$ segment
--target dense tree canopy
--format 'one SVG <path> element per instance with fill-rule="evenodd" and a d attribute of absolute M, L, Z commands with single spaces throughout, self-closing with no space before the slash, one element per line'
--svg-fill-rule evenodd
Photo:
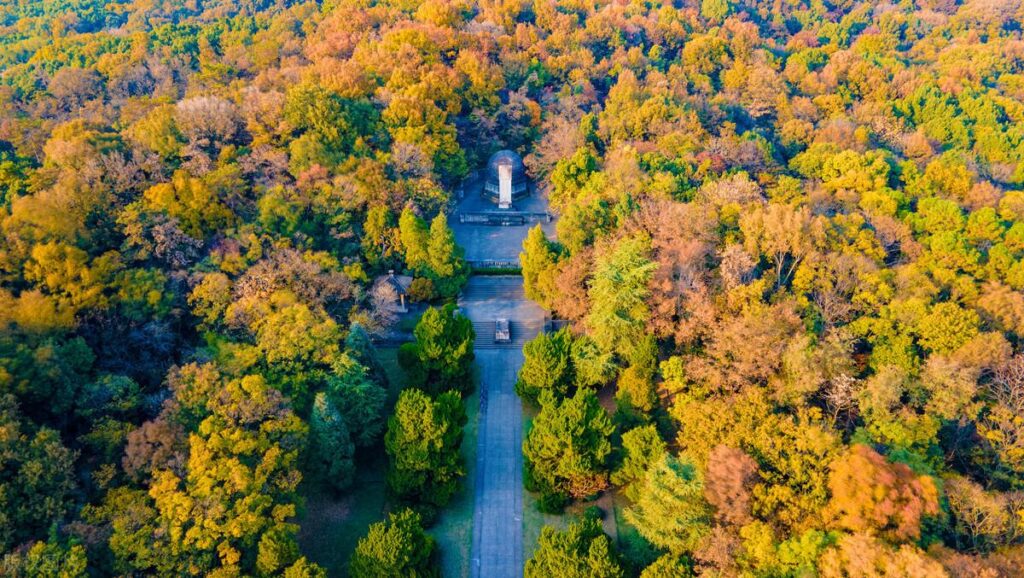
<path fill-rule="evenodd" d="M 402 391 L 389 422 L 385 445 L 390 461 L 388 484 L 395 493 L 407 500 L 434 506 L 444 506 L 458 487 L 460 478 L 465 475 L 461 446 L 466 417 L 463 402 L 455 392 L 446 392 L 432 399 L 416 388 Z"/>
<path fill-rule="evenodd" d="M 355 578 L 382 578 L 400 576 L 408 576 L 412 578 L 429 578 L 438 575 L 432 564 L 435 553 L 434 539 L 423 531 L 419 515 L 407 509 L 391 515 L 386 522 L 379 522 L 371 525 L 366 536 L 360 539 L 359 543 L 349 562 L 349 574 Z"/>
<path fill-rule="evenodd" d="M 612 449 L 609 437 L 614 429 L 609 416 L 599 404 L 596 395 L 590 389 L 580 389 L 571 397 L 559 399 L 549 392 L 544 392 L 540 397 L 541 410 L 535 419 L 523 445 L 528 483 L 538 489 L 554 504 L 567 497 L 582 498 L 594 495 L 607 486 L 606 464 Z"/>
<path fill-rule="evenodd" d="M 409 385 L 434 393 L 449 391 L 467 392 L 472 389 L 472 364 L 474 360 L 473 345 L 475 334 L 471 321 L 456 310 L 452 303 L 440 308 L 428 308 L 420 318 L 414 330 L 415 342 L 403 345 L 399 354 L 399 362 L 406 371 Z"/>
<path fill-rule="evenodd" d="M 567 562 L 566 574 L 809 576 L 1017 576 L 1024 563 L 1020 492 L 1024 491 L 1024 65 L 1020 0 L 648 0 L 425 0 L 130 2 L 23 0 L 0 6 L 0 573 L 15 575 L 325 575 L 298 550 L 296 525 L 304 493 L 323 486 L 339 493 L 390 440 L 394 484 L 414 502 L 444 503 L 462 466 L 449 458 L 463 426 L 460 395 L 472 391 L 473 325 L 452 306 L 469 273 L 450 213 L 465 178 L 499 148 L 516 149 L 558 222 L 526 233 L 521 260 L 525 292 L 569 328 L 531 341 L 517 391 L 541 409 L 525 436 L 526 480 L 550 509 L 614 489 L 642 535 L 617 564 L 612 542 L 581 526 L 566 540 L 548 530 L 532 568 Z M 374 281 L 392 272 L 414 278 L 406 298 L 430 303 L 399 358 L 408 382 L 398 409 L 369 340 L 402 331 L 387 284 Z M 433 576 L 433 547 L 413 522 L 380 525 L 355 568 Z M 651 525 L 661 495 L 687 531 Z M 390 531 L 408 554 L 387 559 Z M 410 405 L 438 419 L 413 420 Z"/>
<path fill-rule="evenodd" d="M 570 523 L 567 530 L 557 531 L 550 527 L 544 528 L 538 541 L 538 546 L 532 558 L 526 562 L 524 576 L 531 578 L 538 578 L 550 576 L 563 576 L 571 578 L 617 578 L 623 576 L 623 572 L 611 548 L 611 542 L 595 518 L 586 517 L 578 521 Z"/>

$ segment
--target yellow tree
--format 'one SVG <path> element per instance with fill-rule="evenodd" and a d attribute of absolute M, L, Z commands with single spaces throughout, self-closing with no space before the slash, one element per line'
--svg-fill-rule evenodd
<path fill-rule="evenodd" d="M 168 470 L 157 471 L 149 490 L 157 511 L 157 531 L 167 536 L 176 574 L 208 574 L 217 569 L 221 572 L 272 574 L 280 571 L 298 559 L 294 525 L 288 521 L 295 516 L 296 489 L 301 477 L 297 469 L 298 456 L 305 439 L 307 427 L 289 409 L 285 398 L 256 374 L 237 379 L 225 380 L 207 399 L 205 409 L 208 414 L 189 438 L 189 456 L 184 473 Z M 255 559 L 249 554 L 257 552 Z"/>
<path fill-rule="evenodd" d="M 744 237 L 745 248 L 753 255 L 764 255 L 773 263 L 777 289 L 785 285 L 796 268 L 807 254 L 812 250 L 811 241 L 811 216 L 808 207 L 795 208 L 788 205 L 771 203 L 764 207 L 758 207 L 740 217 L 739 225 Z"/>

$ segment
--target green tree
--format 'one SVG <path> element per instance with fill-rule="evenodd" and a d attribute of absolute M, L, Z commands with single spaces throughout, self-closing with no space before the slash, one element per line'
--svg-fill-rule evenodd
<path fill-rule="evenodd" d="M 388 383 L 386 372 L 378 357 L 377 349 L 373 344 L 370 336 L 364 327 L 359 322 L 353 322 L 350 327 L 345 342 L 346 353 L 369 371 L 369 377 L 382 388 L 387 389 Z"/>
<path fill-rule="evenodd" d="M 574 338 L 572 345 L 571 358 L 576 387 L 600 387 L 613 378 L 616 370 L 612 353 L 602 352 L 594 340 L 585 334 Z"/>
<path fill-rule="evenodd" d="M 32 173 L 30 160 L 19 157 L 7 142 L 0 144 L 0 206 L 9 207 L 12 201 L 28 191 L 29 183 L 29 178 Z"/>
<path fill-rule="evenodd" d="M 408 375 L 408 386 L 417 387 L 435 393 L 451 390 L 466 392 L 472 388 L 472 365 L 474 360 L 473 345 L 475 334 L 469 318 L 455 312 L 454 304 L 448 304 L 440 308 L 428 308 L 423 314 L 414 329 L 415 342 L 403 345 L 399 352 L 399 362 Z"/>
<path fill-rule="evenodd" d="M 594 244 L 595 240 L 607 236 L 614 228 L 612 208 L 607 200 L 594 196 L 583 195 L 580 200 L 567 206 L 561 214 L 556 224 L 556 234 L 560 244 L 571 254 L 577 254 Z"/>
<path fill-rule="evenodd" d="M 424 531 L 419 514 L 407 509 L 396 513 L 390 514 L 387 522 L 378 522 L 371 525 L 366 536 L 360 539 L 349 561 L 349 575 L 355 578 L 434 578 L 440 575 L 436 566 L 435 543 L 433 538 Z"/>
<path fill-rule="evenodd" d="M 373 380 L 363 365 L 345 352 L 333 362 L 331 373 L 326 380 L 326 390 L 333 406 L 337 408 L 350 433 L 352 440 L 358 448 L 367 448 L 373 446 L 379 439 L 385 424 L 384 413 L 388 394 L 384 386 Z"/>
<path fill-rule="evenodd" d="M 548 240 L 540 224 L 530 229 L 523 243 L 523 250 L 520 254 L 520 261 L 522 269 L 523 283 L 525 295 L 548 310 L 554 310 L 558 294 L 556 284 L 557 267 L 560 256 L 557 245 Z"/>
<path fill-rule="evenodd" d="M 369 102 L 347 99 L 321 86 L 307 83 L 295 86 L 288 93 L 284 110 L 284 117 L 294 127 L 305 132 L 306 137 L 315 142 L 323 151 L 327 166 L 333 166 L 342 160 L 349 154 L 364 146 L 364 136 L 373 134 L 375 125 L 379 119 L 376 109 Z"/>
<path fill-rule="evenodd" d="M 32 433 L 21 421 L 14 398 L 4 394 L 0 399 L 0 550 L 4 551 L 27 540 L 41 537 L 50 525 L 60 520 L 68 508 L 70 495 L 75 486 L 73 468 L 74 454 L 62 445 L 59 435 L 52 429 L 42 428 Z"/>
<path fill-rule="evenodd" d="M 310 477 L 338 491 L 347 489 L 353 481 L 355 470 L 353 459 L 355 450 L 348 428 L 342 415 L 323 391 L 315 396 L 312 414 L 309 425 L 309 437 L 307 467 Z"/>
<path fill-rule="evenodd" d="M 658 366 L 657 351 L 657 342 L 653 336 L 647 335 L 636 345 L 630 357 L 628 366 L 620 373 L 616 391 L 616 398 L 627 408 L 645 413 L 652 412 L 657 402 L 657 394 L 655 390 L 654 379 Z"/>
<path fill-rule="evenodd" d="M 566 530 L 560 531 L 548 526 L 542 528 L 537 547 L 532 556 L 525 564 L 524 573 L 525 578 L 621 578 L 624 573 L 612 548 L 611 541 L 604 533 L 598 520 L 592 517 L 586 517 L 581 520 L 570 523 Z"/>
<path fill-rule="evenodd" d="M 666 445 L 654 425 L 647 425 L 630 429 L 622 435 L 622 462 L 613 473 L 611 479 L 612 483 L 625 488 L 625 495 L 636 502 L 640 490 L 649 469 L 653 463 L 657 462 L 666 451 Z"/>
<path fill-rule="evenodd" d="M 81 337 L 66 339 L 53 336 L 39 337 L 12 332 L 0 336 L 0 365 L 3 369 L 3 375 L 0 379 L 0 395 L 10 394 L 14 396 L 27 416 L 42 422 L 61 423 L 71 409 L 79 391 L 88 381 L 88 375 L 96 358 L 93 352 Z"/>
<path fill-rule="evenodd" d="M 468 267 L 463 258 L 463 249 L 456 244 L 453 232 L 448 226 L 446 215 L 442 211 L 431 221 L 427 250 L 430 275 L 434 282 L 435 289 L 440 297 L 448 299 L 455 297 L 468 279 L 469 272 Z"/>
<path fill-rule="evenodd" d="M 572 397 L 559 400 L 550 392 L 543 392 L 540 397 L 541 410 L 533 422 L 523 446 L 528 488 L 541 491 L 545 501 L 541 504 L 547 509 L 556 509 L 567 497 L 586 498 L 604 489 L 608 481 L 607 464 L 612 448 L 609 437 L 614 430 L 611 419 L 599 403 L 595 393 L 588 389 L 578 389 Z"/>
<path fill-rule="evenodd" d="M 710 531 L 711 509 L 704 499 L 703 480 L 696 467 L 687 458 L 680 459 L 665 453 L 651 467 L 640 490 L 637 502 L 625 512 L 626 519 L 651 543 L 676 555 L 691 553 Z"/>
<path fill-rule="evenodd" d="M 290 289 L 274 292 L 267 300 L 240 300 L 228 308 L 228 315 L 251 315 L 250 328 L 255 334 L 255 347 L 259 354 L 258 358 L 264 365 L 264 375 L 279 389 L 292 399 L 295 407 L 308 412 L 315 388 L 320 384 L 329 366 L 335 363 L 341 354 L 340 347 L 342 332 L 336 321 L 320 306 L 312 306 L 302 301 Z"/>
<path fill-rule="evenodd" d="M 649 312 L 646 302 L 649 293 L 648 284 L 657 265 L 649 259 L 650 239 L 644 236 L 633 236 L 621 240 L 605 255 L 598 257 L 588 295 L 592 303 L 587 322 L 592 337 L 603 352 L 616 354 L 628 358 L 642 339 Z"/>
<path fill-rule="evenodd" d="M 285 570 L 283 574 L 283 578 L 327 578 L 327 572 L 317 564 L 309 562 L 305 557 L 301 557 Z"/>
<path fill-rule="evenodd" d="M 231 281 L 225 274 L 218 272 L 211 272 L 202 276 L 198 283 L 194 285 L 187 299 L 190 306 L 192 314 L 201 320 L 204 328 L 215 328 L 222 322 L 225 313 L 231 302 Z"/>
<path fill-rule="evenodd" d="M 665 554 L 658 558 L 641 572 L 640 578 L 682 578 L 693 575 L 692 569 L 681 560 L 671 554 Z"/>
<path fill-rule="evenodd" d="M 458 488 L 459 481 L 465 474 L 461 448 L 466 415 L 462 400 L 455 391 L 442 393 L 434 400 L 418 389 L 406 389 L 401 394 L 390 419 L 385 437 L 385 447 L 390 459 L 387 477 L 389 487 L 401 498 L 417 503 L 440 507 L 446 504 Z"/>
<path fill-rule="evenodd" d="M 157 154 L 163 159 L 170 160 L 178 156 L 186 142 L 175 122 L 175 106 L 165 105 L 154 108 L 148 113 L 133 124 L 126 131 L 128 138 Z"/>
<path fill-rule="evenodd" d="M 930 351 L 944 354 L 952 352 L 975 336 L 979 331 L 979 316 L 975 311 L 964 308 L 953 302 L 943 302 L 933 306 L 930 312 L 921 319 L 918 328 L 921 345 Z"/>
<path fill-rule="evenodd" d="M 14 578 L 84 578 L 88 576 L 87 569 L 88 562 L 85 548 L 75 541 L 64 542 L 58 538 L 55 531 L 51 531 L 50 539 L 45 542 L 36 542 L 26 551 L 9 553 L 0 560 L 0 574 Z"/>
<path fill-rule="evenodd" d="M 598 160 L 591 147 L 581 147 L 570 156 L 562 159 L 557 162 L 551 174 L 551 180 L 553 187 L 551 202 L 556 207 L 563 207 L 570 204 L 579 194 L 597 168 Z"/>
<path fill-rule="evenodd" d="M 402 241 L 397 227 L 394 222 L 394 215 L 386 205 L 376 205 L 368 208 L 363 226 L 363 235 L 360 242 L 364 255 L 369 263 L 374 266 L 390 264 L 400 250 Z"/>
<path fill-rule="evenodd" d="M 550 391 L 560 398 L 566 396 L 574 382 L 571 354 L 573 338 L 567 327 L 553 333 L 542 332 L 523 346 L 524 361 L 519 373 L 515 388 L 517 394 L 524 399 L 535 403 L 542 391 Z"/>
<path fill-rule="evenodd" d="M 421 276 L 427 275 L 430 271 L 430 235 L 426 223 L 413 210 L 410 206 L 406 206 L 401 213 L 399 220 L 399 234 L 407 268 L 415 274 Z"/>

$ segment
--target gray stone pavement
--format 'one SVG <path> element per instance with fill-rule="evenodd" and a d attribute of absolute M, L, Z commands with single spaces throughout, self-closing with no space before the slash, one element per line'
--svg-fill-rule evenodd
<path fill-rule="evenodd" d="M 513 389 L 517 374 L 523 362 L 522 342 L 534 336 L 543 326 L 544 310 L 523 296 L 521 277 L 495 277 L 477 276 L 470 279 L 458 304 L 479 330 L 496 317 L 504 317 L 513 321 L 513 343 L 508 346 L 495 346 L 487 335 L 479 335 L 475 354 L 479 373 L 480 409 L 477 455 L 471 574 L 472 578 L 521 578 L 523 571 L 522 501 L 522 425 L 521 404 Z"/>
<path fill-rule="evenodd" d="M 522 344 L 544 329 L 545 311 L 524 296 L 521 276 L 474 276 L 469 280 L 459 299 L 459 307 L 473 323 L 478 336 L 474 348 L 479 377 L 480 401 L 476 463 L 473 533 L 470 565 L 472 578 L 520 578 L 523 574 L 522 405 L 514 390 L 516 378 L 523 361 Z M 479 195 L 483 185 L 477 173 L 466 180 L 462 188 L 462 196 L 449 220 L 458 244 L 464 248 L 466 259 L 472 261 L 517 261 L 523 242 L 532 224 L 517 226 L 491 226 L 459 222 L 458 214 L 498 210 L 494 204 Z M 547 210 L 547 200 L 534 192 L 528 197 L 515 202 L 511 210 L 542 213 Z M 494 322 L 498 317 L 510 320 L 512 343 L 496 344 L 493 339 Z M 555 222 L 546 222 L 541 225 L 550 239 L 555 237 Z"/>
<path fill-rule="evenodd" d="M 481 382 L 481 408 L 478 440 L 471 573 L 472 578 L 517 578 L 523 575 L 522 488 L 522 434 L 520 401 L 512 388 L 524 356 L 519 349 L 505 348 L 481 350 L 476 353 Z"/>
<path fill-rule="evenodd" d="M 494 260 L 499 261 L 517 261 L 527 232 L 536 224 L 509 226 L 491 226 L 458 222 L 458 213 L 465 212 L 498 211 L 497 206 L 480 195 L 482 184 L 479 178 L 470 177 L 463 185 L 463 197 L 458 203 L 449 221 L 457 242 L 465 251 L 465 258 L 470 261 Z M 512 211 L 541 212 L 547 211 L 547 200 L 534 191 L 531 195 L 513 203 Z M 550 239 L 555 237 L 555 221 L 540 224 Z"/>

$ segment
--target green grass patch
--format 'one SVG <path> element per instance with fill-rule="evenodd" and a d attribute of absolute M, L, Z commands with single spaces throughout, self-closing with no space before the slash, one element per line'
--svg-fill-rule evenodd
<path fill-rule="evenodd" d="M 422 311 L 410 313 L 401 315 L 396 323 L 395 327 L 398 331 L 405 332 L 412 332 L 422 315 Z M 379 351 L 383 357 L 384 350 Z"/>
<path fill-rule="evenodd" d="M 383 458 L 359 465 L 354 486 L 344 495 L 340 497 L 314 488 L 307 488 L 305 495 L 305 507 L 299 518 L 299 541 L 302 552 L 312 560 L 325 568 L 330 576 L 347 576 L 347 562 L 359 539 L 364 536 L 370 524 L 385 519 L 387 511 L 385 472 L 387 460 Z"/>
<path fill-rule="evenodd" d="M 378 360 L 383 367 L 389 383 L 389 398 L 388 404 L 391 408 L 397 400 L 398 396 L 405 384 L 405 373 L 398 362 L 398 348 L 393 347 L 378 349 L 377 354 Z"/>
<path fill-rule="evenodd" d="M 479 395 L 475 392 L 465 399 L 467 417 L 462 448 L 462 454 L 465 461 L 466 473 L 459 491 L 441 513 L 437 522 L 429 531 L 437 541 L 440 553 L 442 576 L 448 578 L 469 577 L 473 530 L 477 441 L 479 422 Z"/>

